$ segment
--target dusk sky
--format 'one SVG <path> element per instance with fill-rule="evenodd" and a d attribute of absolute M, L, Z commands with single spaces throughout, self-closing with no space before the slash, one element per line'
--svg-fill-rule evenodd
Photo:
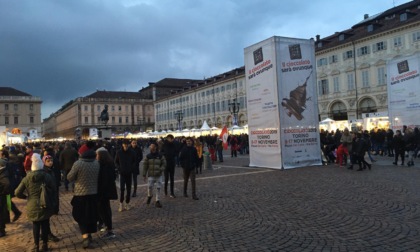
<path fill-rule="evenodd" d="M 393 7 L 408 2 L 407 0 L 356 0 L 348 1 L 326 0 L 304 1 L 269 0 L 265 1 L 248 0 L 57 0 L 0 0 L 0 86 L 12 87 L 43 99 L 42 119 L 46 118 L 70 100 L 88 95 L 98 90 L 137 92 L 142 87 L 165 78 L 204 79 L 244 65 L 244 48 L 270 37 L 279 36 L 313 39 L 318 33 L 322 38 L 344 30 L 363 20 L 364 14 L 374 15 Z"/>

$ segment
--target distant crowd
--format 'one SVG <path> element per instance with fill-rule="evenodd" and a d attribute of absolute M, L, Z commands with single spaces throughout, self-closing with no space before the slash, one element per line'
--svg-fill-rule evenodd
<path fill-rule="evenodd" d="M 28 144 L 16 144 L 8 146 L 2 146 L 0 162 L 0 237 L 6 236 L 6 223 L 18 221 L 22 213 L 13 202 L 14 197 L 27 199 L 27 219 L 32 222 L 34 245 L 32 251 L 49 251 L 48 242 L 57 242 L 61 239 L 53 233 L 50 226 L 50 218 L 60 212 L 59 187 L 63 185 L 65 190 L 74 193 L 71 201 L 73 218 L 78 224 L 82 237 L 81 244 L 84 249 L 92 248 L 92 233 L 101 232 L 101 239 L 111 239 L 117 237 L 113 231 L 110 200 L 119 200 L 118 212 L 131 210 L 130 199 L 137 196 L 137 176 L 142 176 L 147 185 L 147 199 L 145 203 L 149 206 L 154 196 L 156 209 L 162 207 L 160 191 L 163 186 L 165 196 L 176 198 L 174 187 L 175 166 L 182 167 L 184 180 L 183 196 L 188 198 L 188 184 L 191 183 L 191 199 L 198 200 L 195 177 L 202 172 L 204 159 L 211 163 L 223 161 L 224 143 L 218 136 L 184 137 L 175 138 L 172 134 L 164 138 L 144 139 L 120 139 L 87 141 L 39 142 Z M 232 158 L 249 153 L 248 134 L 230 135 L 227 140 Z M 119 177 L 119 196 L 116 185 L 117 177 Z M 12 219 L 9 213 L 13 213 Z"/>

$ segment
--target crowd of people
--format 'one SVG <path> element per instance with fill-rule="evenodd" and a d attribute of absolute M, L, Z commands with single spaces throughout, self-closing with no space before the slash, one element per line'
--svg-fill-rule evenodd
<path fill-rule="evenodd" d="M 18 221 L 22 213 L 13 202 L 13 196 L 27 200 L 26 210 L 28 219 L 33 225 L 33 235 L 34 245 L 32 251 L 49 251 L 48 242 L 57 242 L 61 239 L 52 233 L 50 222 L 51 217 L 58 214 L 60 210 L 59 187 L 63 185 L 66 192 L 70 190 L 73 194 L 71 201 L 73 219 L 77 222 L 81 235 L 81 246 L 86 249 L 92 247 L 92 234 L 100 230 L 102 239 L 110 239 L 116 237 L 113 231 L 112 219 L 111 200 L 119 200 L 119 212 L 130 210 L 130 199 L 137 196 L 137 177 L 141 173 L 147 185 L 147 199 L 145 203 L 149 206 L 154 195 L 156 208 L 163 208 L 160 198 L 160 192 L 163 185 L 165 196 L 176 198 L 174 187 L 175 166 L 182 167 L 184 181 L 183 186 L 183 196 L 188 198 L 188 184 L 191 183 L 191 199 L 199 200 L 197 192 L 196 175 L 202 173 L 203 165 L 203 156 L 208 155 L 212 162 L 223 162 L 223 141 L 217 136 L 203 136 L 198 138 L 186 137 L 175 138 L 172 134 L 164 138 L 154 139 L 121 139 L 106 141 L 101 140 L 93 141 L 70 141 L 57 143 L 41 142 L 30 144 L 16 144 L 9 146 L 2 146 L 0 162 L 0 237 L 6 236 L 6 223 Z M 249 153 L 248 146 L 248 135 L 242 135 L 229 136 L 228 140 L 232 159 L 239 154 Z M 42 204 L 45 194 L 49 199 L 48 207 Z M 116 185 L 119 176 L 119 198 Z M 13 218 L 9 217 L 13 212 Z"/>
<path fill-rule="evenodd" d="M 420 132 L 417 127 L 413 128 L 403 126 L 402 130 L 382 129 L 376 128 L 369 131 L 350 132 L 347 128 L 342 131 L 338 130 L 330 132 L 321 130 L 320 136 L 321 147 L 324 163 L 335 163 L 341 167 L 348 165 L 347 169 L 353 169 L 353 165 L 358 165 L 357 171 L 362 171 L 367 168 L 371 169 L 371 165 L 375 162 L 374 155 L 387 156 L 393 158 L 392 165 L 401 165 L 414 166 L 414 159 L 418 156 L 420 148 Z M 408 159 L 407 163 L 404 162 Z"/>

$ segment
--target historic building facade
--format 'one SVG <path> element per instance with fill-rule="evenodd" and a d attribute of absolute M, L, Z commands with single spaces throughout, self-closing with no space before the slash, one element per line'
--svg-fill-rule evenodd
<path fill-rule="evenodd" d="M 127 132 L 136 132 L 149 130 L 153 130 L 154 126 L 154 111 L 152 99 L 146 99 L 142 93 L 138 92 L 97 91 L 85 97 L 80 97 L 73 100 L 64 105 L 61 109 L 54 113 L 43 122 L 44 132 L 44 137 L 47 139 L 62 137 L 71 139 L 75 138 L 90 139 L 90 129 L 97 129 L 105 126 L 99 117 L 107 104 L 108 110 L 109 119 L 106 126 L 110 127 L 113 133 L 120 134 Z"/>
<path fill-rule="evenodd" d="M 41 107 L 42 101 L 40 97 L 36 97 L 10 87 L 0 87 L 0 125 L 6 126 L 7 131 L 14 134 L 22 134 L 31 139 L 36 138 L 41 136 Z"/>
<path fill-rule="evenodd" d="M 346 30 L 321 39 L 318 35 L 315 44 L 316 49 L 317 71 L 318 100 L 320 119 L 330 118 L 336 120 L 350 120 L 363 118 L 363 114 L 370 113 L 387 114 L 388 110 L 387 99 L 387 61 L 397 57 L 410 55 L 420 52 L 420 1 L 414 0 L 370 17 L 366 14 L 363 21 Z"/>
<path fill-rule="evenodd" d="M 233 118 L 236 118 L 238 126 L 243 126 L 247 124 L 246 96 L 245 77 L 244 66 L 213 77 L 198 81 L 192 81 L 186 84 L 181 88 L 173 91 L 171 95 L 156 100 L 154 104 L 155 108 L 156 123 L 155 130 L 160 131 L 165 130 L 192 129 L 192 128 L 199 129 L 203 124 L 205 120 L 210 127 L 216 127 L 220 128 L 225 125 L 229 126 L 233 126 Z M 233 113 L 233 103 L 235 105 L 237 112 Z M 181 122 L 181 127 L 178 126 Z"/>

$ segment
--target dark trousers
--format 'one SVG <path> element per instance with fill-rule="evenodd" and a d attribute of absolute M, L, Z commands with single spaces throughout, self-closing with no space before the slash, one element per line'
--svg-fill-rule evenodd
<path fill-rule="evenodd" d="M 167 191 L 168 181 L 170 181 L 170 194 L 174 195 L 174 181 L 175 165 L 175 161 L 171 162 L 169 162 L 167 161 L 166 169 L 164 171 L 165 181 L 164 185 L 165 195 L 167 195 Z"/>
<path fill-rule="evenodd" d="M 132 179 L 132 175 L 131 173 L 129 174 L 120 174 L 120 203 L 123 203 L 125 198 L 125 202 L 128 204 L 130 201 L 131 185 Z M 124 197 L 125 190 L 126 188 L 127 192 L 126 197 Z"/>
<path fill-rule="evenodd" d="M 195 178 L 196 176 L 195 172 L 195 168 L 191 169 L 189 169 L 183 168 L 184 186 L 184 195 L 188 194 L 187 193 L 188 182 L 189 178 L 191 180 L 192 194 L 193 197 L 196 196 L 196 183 Z"/>
<path fill-rule="evenodd" d="M 398 158 L 400 155 L 401 159 L 402 164 L 404 164 L 405 156 L 405 151 L 401 150 L 395 150 L 395 163 L 399 162 L 398 161 Z"/>
<path fill-rule="evenodd" d="M 220 162 L 223 162 L 223 150 L 217 150 L 218 158 Z"/>
<path fill-rule="evenodd" d="M 133 172 L 132 176 L 133 188 L 133 193 L 136 193 L 137 189 L 137 180 L 138 174 L 134 174 Z"/>
<path fill-rule="evenodd" d="M 110 200 L 106 199 L 101 199 L 103 200 L 98 200 L 98 208 L 99 224 L 103 224 L 108 228 L 106 229 L 111 230 L 113 229 L 112 224 L 112 212 L 110 204 Z"/>
<path fill-rule="evenodd" d="M 42 236 L 41 238 L 44 244 L 47 244 L 48 240 L 48 236 L 50 228 L 49 219 L 45 219 L 47 220 L 38 221 L 34 221 L 33 224 L 33 233 L 34 241 L 35 245 L 39 245 L 40 237 L 40 232 L 42 232 Z"/>

